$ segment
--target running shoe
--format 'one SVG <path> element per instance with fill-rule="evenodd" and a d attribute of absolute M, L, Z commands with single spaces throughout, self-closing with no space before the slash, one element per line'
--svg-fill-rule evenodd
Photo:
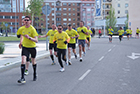
<path fill-rule="evenodd" d="M 60 72 L 64 72 L 65 70 L 66 69 L 62 68 L 61 67 Z"/>
<path fill-rule="evenodd" d="M 22 78 L 18 80 L 18 83 L 26 83 L 25 78 Z"/>
<path fill-rule="evenodd" d="M 52 64 L 53 65 L 57 64 L 53 61 Z"/>
<path fill-rule="evenodd" d="M 69 65 L 67 61 L 64 63 L 68 66 Z"/>
<path fill-rule="evenodd" d="M 25 70 L 24 75 L 28 76 L 27 75 L 29 74 L 28 70 Z"/>
<path fill-rule="evenodd" d="M 72 65 L 71 61 L 68 61 L 69 65 Z"/>
<path fill-rule="evenodd" d="M 86 52 L 83 52 L 83 56 L 87 55 L 86 54 Z"/>
<path fill-rule="evenodd" d="M 75 59 L 77 59 L 77 54 L 75 54 Z"/>
<path fill-rule="evenodd" d="M 80 62 L 82 62 L 82 58 L 80 58 Z"/>
<path fill-rule="evenodd" d="M 36 81 L 37 80 L 37 76 L 34 76 L 33 79 L 33 81 Z"/>

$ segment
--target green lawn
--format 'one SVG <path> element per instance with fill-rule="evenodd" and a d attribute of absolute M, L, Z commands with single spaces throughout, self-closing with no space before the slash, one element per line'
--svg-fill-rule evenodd
<path fill-rule="evenodd" d="M 0 38 L 0 42 L 3 41 L 19 41 L 20 39 L 16 37 L 10 37 L 12 36 L 6 37 L 1 36 Z M 46 40 L 46 38 L 37 38 L 40 40 Z"/>

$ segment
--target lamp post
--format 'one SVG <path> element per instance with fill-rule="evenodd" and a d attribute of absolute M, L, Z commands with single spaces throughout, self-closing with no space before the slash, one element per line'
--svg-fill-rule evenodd
<path fill-rule="evenodd" d="M 54 23 L 56 26 L 56 0 L 54 0 Z"/>
<path fill-rule="evenodd" d="M 104 38 L 105 36 L 105 0 L 103 1 L 104 3 Z"/>

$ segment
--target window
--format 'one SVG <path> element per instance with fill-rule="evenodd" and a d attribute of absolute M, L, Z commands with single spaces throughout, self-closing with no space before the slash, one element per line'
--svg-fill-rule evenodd
<path fill-rule="evenodd" d="M 52 3 L 52 6 L 54 6 L 54 3 Z"/>
<path fill-rule="evenodd" d="M 67 26 L 67 23 L 63 23 L 64 26 Z"/>
<path fill-rule="evenodd" d="M 63 16 L 66 16 L 67 14 L 68 13 L 63 13 Z"/>
<path fill-rule="evenodd" d="M 73 23 L 73 26 L 75 26 L 75 23 Z"/>
<path fill-rule="evenodd" d="M 63 3 L 63 6 L 67 6 L 67 3 Z"/>
<path fill-rule="evenodd" d="M 91 4 L 91 6 L 94 6 L 94 4 Z"/>
<path fill-rule="evenodd" d="M 71 21 L 71 18 L 67 19 L 70 21 Z"/>
<path fill-rule="evenodd" d="M 80 18 L 77 18 L 77 21 L 80 21 Z"/>
<path fill-rule="evenodd" d="M 61 8 L 56 8 L 56 11 L 61 11 Z"/>
<path fill-rule="evenodd" d="M 68 8 L 63 8 L 64 11 L 68 10 L 66 9 Z"/>
<path fill-rule="evenodd" d="M 83 7 L 85 4 L 82 4 Z"/>
<path fill-rule="evenodd" d="M 0 16 L 0 19 L 3 19 L 3 16 Z"/>
<path fill-rule="evenodd" d="M 73 8 L 73 11 L 75 11 L 75 8 Z"/>
<path fill-rule="evenodd" d="M 5 19 L 10 19 L 10 16 L 5 16 Z"/>
<path fill-rule="evenodd" d="M 57 26 L 61 24 L 62 23 L 56 23 Z"/>
<path fill-rule="evenodd" d="M 56 13 L 56 16 L 61 16 L 61 13 Z"/>
<path fill-rule="evenodd" d="M 54 18 L 52 18 L 52 21 L 54 21 Z"/>
<path fill-rule="evenodd" d="M 61 2 L 59 1 L 57 1 L 56 4 L 56 6 L 60 6 Z"/>
<path fill-rule="evenodd" d="M 92 13 L 92 16 L 94 16 L 94 13 Z"/>
<path fill-rule="evenodd" d="M 77 8 L 77 11 L 80 11 L 80 8 Z"/>
<path fill-rule="evenodd" d="M 109 8 L 109 5 L 107 5 L 106 8 Z"/>
<path fill-rule="evenodd" d="M 118 7 L 120 7 L 120 4 L 118 4 Z"/>
<path fill-rule="evenodd" d="M 63 21 L 67 21 L 67 18 L 63 18 Z"/>
<path fill-rule="evenodd" d="M 75 21 L 75 18 L 73 18 L 73 21 Z"/>
<path fill-rule="evenodd" d="M 54 10 L 54 8 L 51 8 L 51 10 Z"/>
<path fill-rule="evenodd" d="M 73 16 L 75 16 L 75 13 L 73 13 Z"/>
<path fill-rule="evenodd" d="M 75 6 L 75 3 L 73 3 L 73 6 Z"/>
<path fill-rule="evenodd" d="M 90 13 L 87 13 L 87 16 L 90 16 Z"/>
<path fill-rule="evenodd" d="M 109 11 L 106 12 L 108 16 L 109 12 Z"/>
<path fill-rule="evenodd" d="M 49 21 L 49 18 L 46 19 Z"/>
<path fill-rule="evenodd" d="M 83 16 L 85 16 L 85 13 L 83 13 Z"/>
<path fill-rule="evenodd" d="M 12 22 L 12 25 L 15 25 L 15 22 Z"/>
<path fill-rule="evenodd" d="M 48 26 L 50 26 L 50 23 L 48 23 Z"/>
<path fill-rule="evenodd" d="M 70 11 L 71 11 L 71 8 L 67 9 Z"/>
<path fill-rule="evenodd" d="M 125 10 L 125 14 L 128 14 L 128 10 Z"/>
<path fill-rule="evenodd" d="M 82 10 L 85 11 L 85 9 Z"/>
<path fill-rule="evenodd" d="M 80 16 L 80 13 L 77 13 L 77 16 Z"/>
<path fill-rule="evenodd" d="M 11 25 L 11 22 L 8 22 L 8 25 Z"/>
<path fill-rule="evenodd" d="M 52 16 L 54 16 L 54 13 L 52 13 Z"/>
<path fill-rule="evenodd" d="M 87 23 L 88 26 L 91 26 L 91 23 Z"/>
<path fill-rule="evenodd" d="M 92 19 L 88 18 L 87 21 L 90 21 Z"/>
<path fill-rule="evenodd" d="M 120 14 L 120 10 L 118 10 L 118 14 Z"/>
<path fill-rule="evenodd" d="M 79 23 L 77 23 L 77 27 L 79 27 Z"/>
<path fill-rule="evenodd" d="M 77 3 L 77 6 L 80 6 L 80 3 Z"/>
<path fill-rule="evenodd" d="M 69 6 L 71 6 L 71 3 L 68 3 Z"/>
<path fill-rule="evenodd" d="M 125 6 L 126 9 L 128 7 L 128 3 L 126 3 Z"/>
<path fill-rule="evenodd" d="M 43 23 L 41 23 L 41 26 L 43 26 Z"/>
<path fill-rule="evenodd" d="M 86 4 L 86 6 L 90 6 L 90 4 Z"/>
<path fill-rule="evenodd" d="M 69 16 L 71 16 L 71 13 L 69 13 Z"/>
<path fill-rule="evenodd" d="M 61 21 L 61 18 L 56 18 L 56 21 Z"/>
<path fill-rule="evenodd" d="M 91 9 L 91 11 L 94 11 L 94 9 Z"/>
<path fill-rule="evenodd" d="M 91 9 L 87 9 L 87 11 L 91 11 Z"/>

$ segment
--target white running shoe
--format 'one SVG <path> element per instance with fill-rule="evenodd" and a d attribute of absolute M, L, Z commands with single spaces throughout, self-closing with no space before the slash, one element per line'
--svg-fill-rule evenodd
<path fill-rule="evenodd" d="M 82 62 L 82 58 L 80 58 L 80 62 Z"/>
<path fill-rule="evenodd" d="M 61 67 L 60 72 L 64 72 L 65 70 L 66 69 L 62 68 Z"/>

